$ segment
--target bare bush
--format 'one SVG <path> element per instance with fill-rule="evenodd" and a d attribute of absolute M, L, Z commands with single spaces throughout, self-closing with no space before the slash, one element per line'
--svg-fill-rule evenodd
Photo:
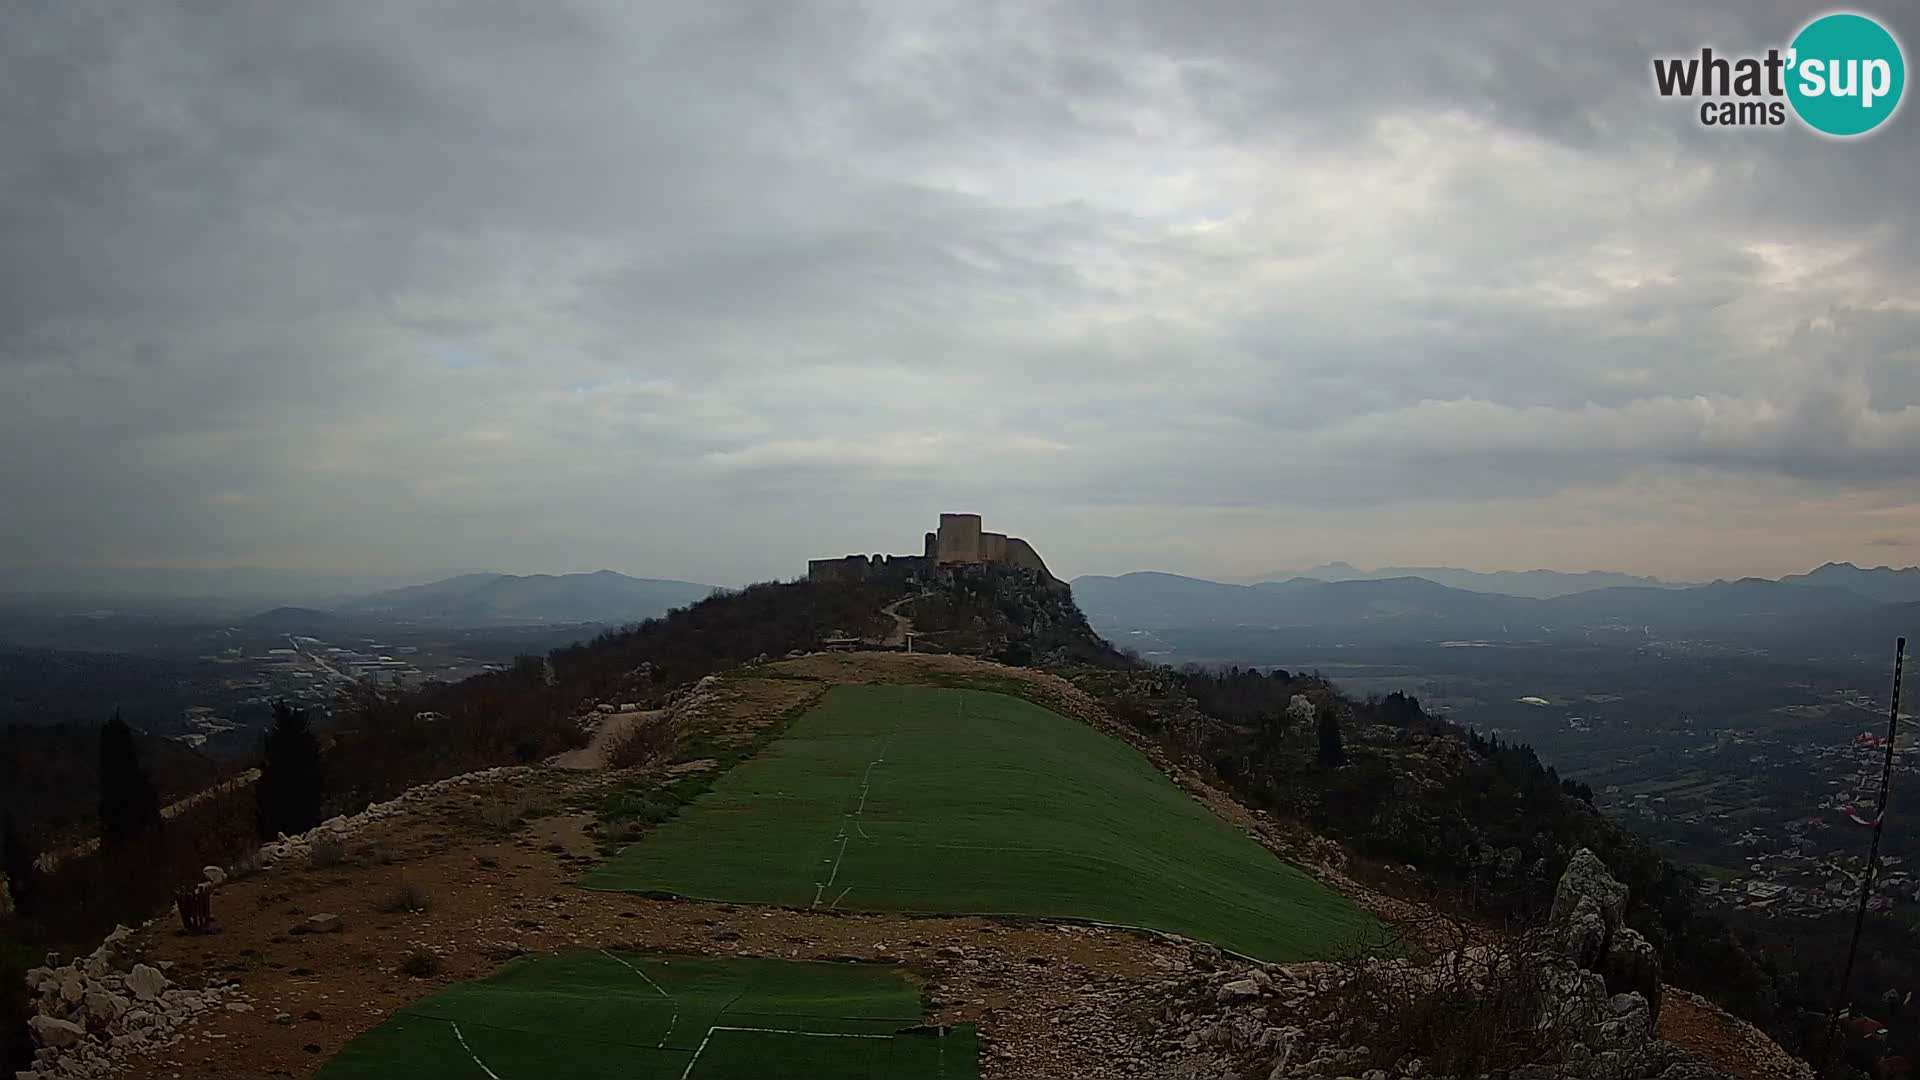
<path fill-rule="evenodd" d="M 635 723 L 609 741 L 606 750 L 607 766 L 616 769 L 641 768 L 670 757 L 679 740 L 680 724 L 674 717 L 662 716 L 647 722 Z"/>
<path fill-rule="evenodd" d="M 1550 976 L 1537 932 L 1495 937 L 1477 944 L 1465 944 L 1474 934 L 1462 925 L 1456 934 L 1462 945 L 1424 964 L 1405 959 L 1368 959 L 1342 965 L 1344 974 L 1325 995 L 1324 1006 L 1343 1045 L 1369 1047 L 1371 1067 L 1390 1068 L 1417 1057 L 1429 1072 L 1441 1075 L 1476 1075 L 1559 1061 L 1574 1038 L 1556 1014 L 1544 1008 L 1551 1002 Z M 1444 928 L 1422 927 L 1416 932 L 1431 942 Z"/>
<path fill-rule="evenodd" d="M 431 894 L 416 882 L 404 880 L 395 884 L 382 898 L 376 906 L 377 911 L 390 914 L 405 913 L 418 913 L 427 910 L 431 901 Z"/>
<path fill-rule="evenodd" d="M 414 948 L 400 963 L 400 972 L 416 978 L 428 978 L 438 974 L 444 967 L 442 958 L 430 949 L 422 948 Z"/>
<path fill-rule="evenodd" d="M 322 838 L 311 845 L 308 857 L 308 865 L 310 869 L 319 870 L 334 868 L 344 863 L 349 855 L 344 842 L 331 838 Z"/>
<path fill-rule="evenodd" d="M 477 823 L 486 828 L 498 831 L 506 831 L 516 828 L 524 823 L 521 804 L 517 801 L 487 801 L 477 808 L 474 816 Z"/>

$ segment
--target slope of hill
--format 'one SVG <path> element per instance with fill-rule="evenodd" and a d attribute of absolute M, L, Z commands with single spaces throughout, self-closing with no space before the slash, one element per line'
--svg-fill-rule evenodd
<path fill-rule="evenodd" d="M 845 911 L 1020 915 L 1081 919 L 1175 931 L 1272 961 L 1331 956 L 1378 936 L 1378 928 L 1352 905 L 1266 852 L 1168 782 L 1141 753 L 1100 732 L 1016 697 L 959 688 L 836 686 L 772 746 L 737 768 L 657 835 L 618 856 L 586 879 L 589 887 Z M 832 858 L 832 871 L 822 879 L 821 858 Z M 849 796 L 859 795 L 849 822 Z"/>
<path fill-rule="evenodd" d="M 712 586 L 672 580 L 635 578 L 603 569 L 597 572 L 556 575 L 469 574 L 375 594 L 341 607 L 343 611 L 382 615 L 390 618 L 480 622 L 586 622 L 616 624 L 641 621 L 698 600 L 718 591 Z"/>
<path fill-rule="evenodd" d="M 1049 673 L 956 657 L 823 653 L 768 661 L 836 635 L 884 630 L 905 591 L 876 583 L 765 585 L 700 601 L 671 615 L 453 686 L 350 703 L 326 750 L 330 813 L 350 813 L 436 775 L 539 759 L 581 738 L 578 719 L 614 702 L 667 705 L 661 727 L 628 772 L 582 776 L 533 764 L 472 774 L 272 847 L 279 865 L 214 900 L 219 933 L 175 936 L 168 923 L 142 932 L 136 947 L 185 987 L 236 980 L 255 1008 L 178 1021 L 205 1037 L 178 1048 L 132 1039 L 131 1072 L 181 1069 L 212 1076 L 307 1070 L 430 990 L 493 972 L 514 955 L 600 949 L 617 960 L 590 976 L 623 978 L 618 956 L 633 946 L 787 959 L 906 963 L 928 980 L 932 1038 L 977 1023 L 992 1075 L 1122 1076 L 1160 1068 L 1220 1076 L 1225 1065 L 1202 1061 L 1229 1032 L 1202 1033 L 1200 1020 L 1134 1007 L 1176 971 L 1198 970 L 1213 1001 L 1267 998 L 1292 1023 L 1303 999 L 1270 995 L 1278 972 L 1224 966 L 1217 951 L 1116 930 L 872 911 L 858 917 L 761 905 L 755 896 L 728 905 L 645 895 L 607 897 L 568 887 L 623 844 L 643 868 L 653 831 L 744 762 L 750 766 L 834 684 L 893 683 L 1013 695 L 1132 745 L 1160 774 L 1238 830 L 1372 913 L 1422 923 L 1418 908 L 1381 891 L 1454 893 L 1470 918 L 1539 917 L 1577 846 L 1594 847 L 1633 894 L 1623 918 L 1655 944 L 1675 979 L 1702 989 L 1762 996 L 1769 978 L 1700 908 L 1686 878 L 1604 819 L 1524 749 L 1483 741 L 1427 715 L 1409 698 L 1349 701 L 1322 678 L 1275 673 L 1178 671 L 1128 662 L 1095 637 L 1064 592 L 1028 577 L 954 572 L 911 586 L 954 644 L 1053 664 Z M 810 851 L 775 833 L 740 840 L 825 887 L 837 861 L 826 847 L 860 831 L 861 806 L 915 808 L 868 783 L 892 756 L 879 730 L 827 739 L 882 737 L 874 757 L 823 752 L 817 764 L 845 780 L 837 835 Z M 1153 871 L 1188 855 L 1106 827 L 1084 806 L 1037 835 L 1051 844 L 1137 845 L 1126 857 Z M 110 892 L 104 864 L 47 885 L 50 908 L 77 894 L 100 898 L 92 917 L 147 916 L 169 894 Z M 1171 910 L 1208 937 L 1221 932 L 1206 910 L 1246 909 L 1172 873 L 1164 896 L 1135 897 L 1149 916 Z M 1336 590 L 1372 612 L 1418 612 L 1455 589 L 1387 580 Z M 952 823 L 980 827 L 1022 767 L 1003 753 Z M 416 1075 L 469 1064 L 443 1055 L 501 1043 L 491 1035 L 448 1042 L 438 1029 L 403 1048 L 419 1055 Z M 38 980 L 37 1002 L 67 1017 L 96 1005 L 62 996 L 62 976 Z M 1047 874 L 1014 878 L 1031 914 L 1057 910 Z M 514 1028 L 513 1015 L 449 1014 L 442 1022 Z M 1344 749 L 1327 759 L 1323 723 L 1302 722 L 1302 709 L 1341 730 Z M 796 785 L 781 777 L 760 786 L 766 800 L 798 801 Z M 101 996 L 99 1030 L 123 1034 L 126 1020 Z M 193 869 L 223 856 L 182 836 Z M 43 1031 L 95 1045 L 91 1026 Z M 1287 912 L 1256 916 L 1278 941 Z M 933 855 L 918 865 L 930 881 L 950 870 Z M 961 800 L 966 785 L 907 794 Z M 1097 782 L 1076 793 L 1089 807 L 1105 796 Z M 316 915 L 288 934 L 289 907 Z M 901 829 L 942 829 L 902 813 Z M 806 1031 L 760 1032 L 790 1042 Z"/>

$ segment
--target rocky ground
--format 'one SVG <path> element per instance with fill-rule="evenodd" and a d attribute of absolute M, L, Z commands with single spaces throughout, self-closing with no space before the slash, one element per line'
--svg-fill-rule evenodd
<path fill-rule="evenodd" d="M 1353 971 L 1327 964 L 1249 965 L 1203 945 L 1129 931 L 1006 920 L 858 915 L 665 900 L 583 890 L 575 882 L 599 857 L 594 817 L 584 809 L 632 773 L 539 767 L 490 770 L 434 785 L 264 849 L 259 866 L 240 867 L 213 894 L 214 933 L 188 936 L 170 915 L 110 939 L 94 957 L 37 970 L 39 1073 L 48 1076 L 300 1077 L 395 1010 L 448 984 L 488 974 L 515 955 L 573 948 L 631 947 L 735 955 L 898 962 L 924 982 L 937 1021 L 979 1025 L 985 1077 L 1155 1077 L 1257 1080 L 1297 1076 L 1431 1076 L 1420 1059 L 1385 1060 L 1334 1018 Z M 1563 997 L 1580 999 L 1587 1047 L 1578 1075 L 1604 1079 L 1711 1076 L 1703 1064 L 1752 1080 L 1796 1076 L 1771 1042 L 1692 996 L 1659 989 L 1657 972 L 1637 971 L 1639 1006 L 1608 994 L 1608 953 L 1634 953 L 1605 885 L 1587 880 L 1564 914 L 1587 967 L 1572 959 Z M 1019 680 L 1054 708 L 1119 733 L 1094 703 L 1061 679 L 962 658 L 832 654 L 776 662 L 754 677 L 710 681 L 673 707 L 701 752 L 748 745 L 834 682 L 911 681 L 972 676 Z M 1440 925 L 1415 906 L 1377 895 L 1346 875 L 1339 847 L 1249 812 L 1164 760 L 1169 774 L 1229 820 L 1399 926 Z M 1663 1003 L 1658 1031 L 1680 1047 L 1653 1039 L 1651 997 Z M 712 764 L 699 759 L 658 764 L 665 771 Z"/>

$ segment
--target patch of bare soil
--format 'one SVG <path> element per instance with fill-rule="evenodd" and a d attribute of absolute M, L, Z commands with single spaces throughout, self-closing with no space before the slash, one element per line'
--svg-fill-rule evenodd
<path fill-rule="evenodd" d="M 562 753 L 550 760 L 549 764 L 558 768 L 578 770 L 607 769 L 611 764 L 609 756 L 613 748 L 639 726 L 658 722 L 666 710 L 618 712 L 606 715 L 585 745 Z"/>
<path fill-rule="evenodd" d="M 809 677 L 770 677 L 757 673 L 707 679 L 678 708 L 678 714 L 689 731 L 706 733 L 714 745 L 731 750 L 751 746 L 773 726 L 813 704 L 824 692 L 827 682 Z"/>
<path fill-rule="evenodd" d="M 1809 1066 L 1790 1055 L 1752 1025 L 1729 1014 L 1705 998 L 1669 985 L 1664 991 L 1661 1011 L 1657 1024 L 1658 1037 L 1699 1055 L 1712 1067 L 1742 1080 L 1801 1080 L 1812 1076 Z"/>

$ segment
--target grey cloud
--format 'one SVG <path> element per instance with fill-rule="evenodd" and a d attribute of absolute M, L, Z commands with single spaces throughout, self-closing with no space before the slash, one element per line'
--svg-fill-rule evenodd
<path fill-rule="evenodd" d="M 1650 55 L 1776 44 L 1809 13 L 1772 0 L 1704 5 L 1392 5 L 1303 9 L 1256 3 L 995 5 L 21 5 L 0 47 L 0 451 L 9 457 L 0 563 L 157 562 L 386 570 L 452 565 L 618 569 L 729 581 L 789 572 L 812 550 L 908 545 L 927 513 L 966 504 L 1091 570 L 1176 554 L 1222 572 L 1263 570 L 1397 513 L 1435 522 L 1374 561 L 1424 563 L 1492 504 L 1507 524 L 1484 548 L 1496 562 L 1552 564 L 1566 538 L 1540 531 L 1605 506 L 1620 533 L 1695 536 L 1686 505 L 1711 490 L 1736 515 L 1779 521 L 1823 498 L 1823 522 L 1725 572 L 1794 569 L 1882 541 L 1920 462 L 1920 275 L 1915 275 L 1914 114 L 1861 143 L 1833 144 L 1799 131 L 1712 132 L 1651 92 Z M 1217 532 L 1211 561 L 1168 524 L 1195 515 Z M 1614 495 L 1655 482 L 1659 500 Z"/>

